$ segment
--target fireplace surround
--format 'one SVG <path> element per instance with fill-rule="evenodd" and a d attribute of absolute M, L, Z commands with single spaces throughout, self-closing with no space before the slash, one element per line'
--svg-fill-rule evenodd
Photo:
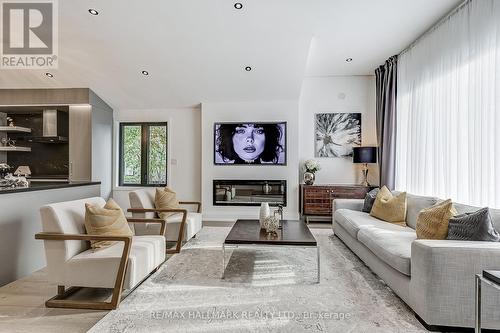
<path fill-rule="evenodd" d="M 286 207 L 287 203 L 287 187 L 286 180 L 236 180 L 218 179 L 213 181 L 213 206 L 260 206 L 262 202 L 266 202 L 271 206 L 276 206 L 281 205 Z"/>

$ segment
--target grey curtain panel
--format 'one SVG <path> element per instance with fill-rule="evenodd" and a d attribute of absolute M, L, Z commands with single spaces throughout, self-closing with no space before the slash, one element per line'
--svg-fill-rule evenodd
<path fill-rule="evenodd" d="M 395 185 L 395 169 L 396 147 L 396 108 L 397 86 L 397 54 L 387 60 L 384 64 L 375 70 L 376 80 L 376 113 L 378 146 L 378 156 L 380 180 L 380 186 L 386 185 L 389 189 L 393 190 Z"/>

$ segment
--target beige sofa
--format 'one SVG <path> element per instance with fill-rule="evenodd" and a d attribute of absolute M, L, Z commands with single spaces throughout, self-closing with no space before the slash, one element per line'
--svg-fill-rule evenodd
<path fill-rule="evenodd" d="M 480 273 L 485 269 L 500 269 L 500 243 L 489 242 L 440 240 L 417 240 L 415 231 L 416 221 L 419 211 L 438 202 L 438 198 L 419 196 L 408 194 L 407 228 L 379 220 L 362 211 L 364 199 L 337 199 L 333 201 L 333 232 L 340 239 L 407 304 L 411 307 L 420 319 L 429 326 L 474 327 L 475 274 Z M 483 328 L 500 329 L 500 293 L 491 288 L 484 286 L 482 296 L 482 307 Z M 495 228 L 500 231 L 500 210 L 490 210 Z M 459 213 L 475 211 L 480 208 L 455 203 L 455 207 Z"/>

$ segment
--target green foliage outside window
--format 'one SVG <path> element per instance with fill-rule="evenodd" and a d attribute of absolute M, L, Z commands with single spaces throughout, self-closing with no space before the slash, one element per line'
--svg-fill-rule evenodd
<path fill-rule="evenodd" d="M 148 181 L 149 184 L 166 184 L 166 163 L 167 153 L 166 146 L 167 134 L 165 126 L 151 126 L 149 129 L 149 146 L 148 169 L 149 176 Z"/>
<path fill-rule="evenodd" d="M 141 126 L 124 126 L 123 131 L 123 159 L 124 167 L 123 182 L 129 184 L 141 184 L 141 137 L 142 133 Z"/>
<path fill-rule="evenodd" d="M 127 124 L 123 123 L 121 126 L 121 172 L 120 185 L 161 185 L 166 184 L 167 166 L 167 127 L 165 123 L 156 123 L 152 124 L 142 123 Z"/>

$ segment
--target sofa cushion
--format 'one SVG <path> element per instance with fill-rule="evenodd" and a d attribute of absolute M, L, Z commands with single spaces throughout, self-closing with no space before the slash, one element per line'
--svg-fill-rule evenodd
<path fill-rule="evenodd" d="M 481 207 L 470 206 L 468 205 L 458 203 L 454 203 L 454 206 L 458 213 L 458 214 L 462 215 L 460 214 L 470 213 L 478 211 Z M 500 209 L 491 209 L 490 207 L 489 211 L 492 221 L 493 226 L 496 230 L 500 232 Z"/>
<path fill-rule="evenodd" d="M 406 208 L 407 204 L 406 199 L 406 192 L 403 192 L 397 195 L 393 195 L 385 185 L 380 190 L 377 195 L 370 214 L 375 217 L 388 222 L 399 223 L 404 222 L 406 218 Z"/>
<path fill-rule="evenodd" d="M 365 197 L 363 206 L 362 211 L 368 213 L 370 213 L 374 203 L 377 195 L 380 189 L 379 188 L 375 188 L 368 192 Z"/>
<path fill-rule="evenodd" d="M 407 207 L 406 224 L 413 229 L 416 229 L 416 224 L 418 215 L 420 211 L 424 209 L 433 206 L 440 200 L 436 197 L 422 196 L 410 194 L 407 194 Z"/>
<path fill-rule="evenodd" d="M 500 235 L 494 228 L 492 224 L 488 208 L 486 207 L 475 212 L 462 214 L 450 219 L 447 239 L 452 240 L 486 241 L 492 241 L 496 242 L 500 241 Z"/>
<path fill-rule="evenodd" d="M 395 224 L 382 221 L 374 217 L 369 214 L 364 212 L 347 209 L 337 209 L 334 214 L 335 223 L 337 223 L 343 227 L 352 237 L 357 238 L 358 232 L 362 226 L 374 226 L 382 229 L 399 231 L 404 230 L 408 228 Z"/>
<path fill-rule="evenodd" d="M 389 230 L 376 227 L 364 226 L 359 230 L 357 239 L 373 252 L 377 257 L 398 271 L 408 276 L 411 276 L 411 244 L 416 238 L 416 234 L 414 230 L 410 228 L 403 228 L 406 230 Z"/>
<path fill-rule="evenodd" d="M 62 265 L 63 272 L 54 277 L 59 284 L 100 288 L 113 288 L 115 281 L 123 249 L 123 242 L 118 242 L 111 246 L 97 251 L 90 249 L 78 254 Z M 124 283 L 124 289 L 130 289 L 140 282 L 159 265 L 165 260 L 165 238 L 162 236 L 149 235 L 151 236 L 133 236 L 131 248 Z"/>
<path fill-rule="evenodd" d="M 419 214 L 417 219 L 416 232 L 418 239 L 446 239 L 448 232 L 448 224 L 450 219 L 457 214 L 457 212 L 453 205 L 452 201 L 450 199 L 442 201 L 428 208 L 422 210 Z"/>

